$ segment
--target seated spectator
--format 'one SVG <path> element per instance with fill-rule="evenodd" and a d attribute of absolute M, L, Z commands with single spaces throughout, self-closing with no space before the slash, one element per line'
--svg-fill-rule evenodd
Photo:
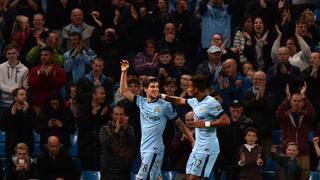
<path fill-rule="evenodd" d="M 51 47 L 45 47 L 41 49 L 40 56 L 41 64 L 31 69 L 29 76 L 29 84 L 32 97 L 33 108 L 34 107 L 37 114 L 41 111 L 48 97 L 52 94 L 59 94 L 62 87 L 65 83 L 66 79 L 64 70 L 58 65 L 53 63 L 53 56 L 54 52 Z"/>
<path fill-rule="evenodd" d="M 12 91 L 17 88 L 20 87 L 28 88 L 28 83 L 27 76 L 29 71 L 27 67 L 26 67 L 18 60 L 19 54 L 18 47 L 14 44 L 8 44 L 4 50 L 4 53 L 6 57 L 7 61 L 1 64 L 0 65 L 0 92 L 1 90 L 0 99 L 0 118 L 2 114 L 3 113 L 10 108 L 10 106 L 14 100 L 12 95 Z"/>
<path fill-rule="evenodd" d="M 139 52 L 134 59 L 133 64 L 133 68 L 138 74 L 139 75 L 148 75 L 150 76 L 154 74 L 155 68 L 157 65 L 157 51 L 156 44 L 152 39 L 148 39 L 145 41 L 144 48 L 144 52 Z"/>
<path fill-rule="evenodd" d="M 240 156 L 238 163 L 239 169 L 240 167 L 239 179 L 244 180 L 254 180 L 252 179 L 258 180 L 262 180 L 262 173 L 261 173 L 264 162 L 262 159 L 262 149 L 260 145 L 256 144 L 256 142 L 258 139 L 257 134 L 257 130 L 251 127 L 248 127 L 245 132 L 245 139 L 246 143 L 240 146 L 239 151 L 239 158 Z"/>
<path fill-rule="evenodd" d="M 14 98 L 14 100 L 10 107 L 10 110 L 8 110 L 6 115 L 1 119 L 2 128 L 6 133 L 6 139 L 5 143 L 6 153 L 7 157 L 12 157 L 16 144 L 22 142 L 26 144 L 30 147 L 29 152 L 33 154 L 34 140 L 33 132 L 35 125 L 34 118 L 35 116 L 33 110 L 27 102 L 27 94 L 26 90 L 22 87 L 15 89 L 12 94 Z"/>
<path fill-rule="evenodd" d="M 176 178 L 176 180 L 184 180 L 186 179 L 185 168 L 186 167 L 189 156 L 192 150 L 192 146 L 190 142 L 182 132 L 180 132 L 176 134 L 169 147 L 169 154 L 172 160 L 172 163 L 174 163 L 174 170 L 177 171 Z M 189 111 L 191 112 L 186 113 L 185 118 L 186 126 L 189 130 L 190 132 L 194 134 L 194 128 L 188 125 L 188 122 L 194 121 L 194 115 L 193 111 Z"/>
<path fill-rule="evenodd" d="M 76 8 L 71 11 L 71 24 L 67 25 L 68 26 L 63 27 L 62 33 L 63 39 L 63 46 L 64 50 L 70 49 L 70 44 L 68 43 L 69 35 L 72 32 L 76 32 L 80 33 L 83 41 L 83 45 L 85 49 L 88 49 L 90 47 L 89 40 L 91 35 L 94 30 L 94 27 L 89 25 L 84 22 L 84 14 L 82 10 L 77 8 Z"/>
<path fill-rule="evenodd" d="M 280 168 L 277 171 L 277 179 L 280 180 L 300 180 L 302 170 L 299 164 L 297 157 L 299 153 L 298 146 L 295 142 L 289 142 L 286 147 L 285 150 L 285 154 L 279 154 L 276 146 L 271 146 L 271 156 L 277 163 Z"/>
<path fill-rule="evenodd" d="M 92 89 L 95 87 L 102 86 L 104 87 L 106 93 L 105 96 L 106 104 L 111 104 L 113 101 L 113 80 L 102 73 L 104 66 L 104 62 L 102 58 L 97 57 L 95 58 L 94 58 L 91 65 L 92 69 L 92 70 L 77 82 L 77 99 L 76 97 L 77 102 L 81 104 L 89 102 L 91 98 L 92 93 Z"/>
<path fill-rule="evenodd" d="M 286 88 L 286 93 L 287 97 L 278 108 L 276 115 L 277 118 L 280 122 L 282 133 L 282 143 L 283 147 L 287 147 L 285 145 L 290 142 L 296 142 L 298 146 L 299 150 L 299 155 L 297 158 L 302 170 L 301 180 L 308 180 L 310 172 L 310 165 L 309 142 L 309 136 L 311 125 L 314 120 L 315 116 L 315 111 L 312 105 L 309 101 L 305 95 L 307 88 L 306 82 L 305 84 L 301 89 L 300 93 L 296 93 L 291 96 L 288 84 Z"/>
<path fill-rule="evenodd" d="M 83 46 L 83 42 L 81 36 L 81 34 L 77 32 L 71 32 L 69 36 L 70 43 L 71 49 L 70 49 L 65 53 L 64 54 L 64 61 L 65 59 L 64 65 L 64 69 L 67 75 L 67 78 L 70 83 L 75 84 L 77 83 L 79 79 L 83 78 L 86 72 L 86 70 L 96 56 L 96 55 L 90 48 L 86 48 Z"/>
<path fill-rule="evenodd" d="M 40 54 L 41 48 L 43 48 L 47 46 L 53 48 L 54 53 L 53 56 L 53 62 L 58 65 L 63 66 L 64 60 L 62 52 L 61 54 L 61 49 L 58 43 L 59 43 L 59 36 L 58 32 L 54 31 L 50 31 L 52 32 L 49 32 L 45 42 L 40 42 L 42 43 L 34 47 L 28 52 L 26 56 L 26 60 L 31 67 L 33 67 L 40 64 Z"/>
<path fill-rule="evenodd" d="M 48 147 L 48 151 L 45 152 L 40 155 L 37 160 L 37 174 L 39 179 L 48 180 L 74 180 L 76 175 L 75 174 L 75 167 L 72 160 L 71 156 L 65 151 L 60 147 L 60 143 L 59 139 L 55 136 L 50 136 L 47 141 Z"/>
<path fill-rule="evenodd" d="M 299 35 L 298 30 L 296 26 L 295 36 L 288 39 L 286 43 L 286 47 L 288 48 L 289 52 L 289 58 L 288 60 L 290 64 L 295 66 L 299 68 L 301 72 L 305 70 L 305 69 L 309 67 L 309 63 L 311 54 L 311 52 L 310 48 L 303 38 Z M 276 61 L 277 55 L 277 51 L 280 47 L 280 41 L 282 36 L 282 32 L 280 31 L 278 27 L 276 27 L 276 28 L 278 35 L 272 47 L 271 56 L 274 61 Z"/>
<path fill-rule="evenodd" d="M 129 117 L 125 113 L 124 107 L 120 105 L 116 105 L 113 109 L 113 111 L 111 114 L 112 119 L 108 123 L 107 125 L 101 127 L 100 132 L 100 162 L 101 176 L 101 180 L 109 180 L 113 179 L 121 180 L 130 179 L 130 175 L 131 161 L 135 158 L 136 152 L 136 140 L 135 133 L 133 127 L 129 123 Z"/>
<path fill-rule="evenodd" d="M 8 169 L 8 176 L 7 180 L 17 180 L 32 179 L 36 178 L 36 174 L 35 173 L 36 169 L 36 165 L 34 160 L 29 156 L 29 147 L 24 143 L 18 143 L 15 147 L 15 155 L 12 156 L 9 162 Z"/>
<path fill-rule="evenodd" d="M 99 170 L 100 162 L 99 164 L 100 153 L 100 149 L 99 132 L 101 127 L 107 123 L 108 111 L 109 108 L 105 105 L 105 96 L 106 96 L 104 88 L 105 87 L 99 86 L 93 88 L 91 95 L 92 97 L 90 101 L 80 105 L 81 115 L 77 122 L 78 130 L 78 152 L 81 163 L 81 170 Z"/>
<path fill-rule="evenodd" d="M 70 146 L 70 135 L 74 133 L 75 129 L 74 120 L 73 121 L 73 116 L 70 110 L 65 108 L 63 100 L 61 96 L 59 95 L 51 95 L 53 96 L 49 96 L 45 105 L 42 112 L 41 111 L 38 118 L 37 127 L 38 132 L 40 135 L 40 141 L 42 149 L 47 142 L 48 137 L 53 135 L 58 137 L 61 143 L 64 147 L 64 150 L 68 150 Z"/>

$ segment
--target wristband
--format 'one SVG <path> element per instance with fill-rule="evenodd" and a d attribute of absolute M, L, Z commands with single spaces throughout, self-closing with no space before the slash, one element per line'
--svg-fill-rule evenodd
<path fill-rule="evenodd" d="M 209 121 L 205 122 L 205 127 L 210 127 L 211 126 Z"/>
<path fill-rule="evenodd" d="M 165 100 L 165 97 L 168 96 L 164 94 L 160 94 L 161 99 Z"/>

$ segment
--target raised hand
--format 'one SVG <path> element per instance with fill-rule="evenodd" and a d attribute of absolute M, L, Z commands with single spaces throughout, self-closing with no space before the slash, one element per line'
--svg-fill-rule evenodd
<path fill-rule="evenodd" d="M 306 93 L 307 88 L 307 84 L 304 80 L 304 84 L 300 91 L 300 93 L 304 98 Z"/>
<path fill-rule="evenodd" d="M 313 144 L 318 144 L 319 142 L 319 137 L 314 137 L 312 141 L 313 141 Z"/>
<path fill-rule="evenodd" d="M 279 28 L 277 24 L 275 27 L 277 34 L 277 38 L 281 38 L 282 37 L 282 33 Z"/>
<path fill-rule="evenodd" d="M 121 71 L 124 72 L 128 70 L 129 68 L 129 62 L 127 60 L 123 60 L 119 63 L 121 63 Z"/>
<path fill-rule="evenodd" d="M 285 91 L 287 99 L 290 100 L 291 98 L 291 96 L 289 84 L 286 85 L 286 90 Z"/>
<path fill-rule="evenodd" d="M 256 161 L 256 162 L 258 166 L 262 166 L 263 164 L 263 160 L 261 158 L 261 154 L 258 154 Z"/>
<path fill-rule="evenodd" d="M 277 151 L 277 146 L 275 145 L 271 145 L 270 153 L 271 152 L 272 153 L 276 153 Z"/>

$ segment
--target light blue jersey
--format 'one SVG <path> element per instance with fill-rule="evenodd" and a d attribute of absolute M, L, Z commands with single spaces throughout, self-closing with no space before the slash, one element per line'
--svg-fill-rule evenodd
<path fill-rule="evenodd" d="M 141 145 L 140 149 L 141 153 L 147 152 L 158 153 L 162 153 L 164 150 L 164 146 L 162 138 L 163 133 L 166 126 L 167 120 L 176 120 L 178 117 L 176 112 L 172 107 L 171 103 L 165 101 L 161 99 L 159 99 L 153 102 L 148 102 L 146 97 L 136 96 L 135 101 L 140 110 L 141 134 L 142 132 L 141 139 Z"/>
<path fill-rule="evenodd" d="M 214 98 L 210 96 L 206 96 L 204 99 L 199 102 L 196 98 L 188 99 L 187 98 L 187 103 L 191 106 L 194 112 L 194 118 L 196 119 L 200 119 L 206 121 L 210 121 L 218 119 L 219 116 L 223 114 L 223 110 L 220 104 Z M 207 155 L 219 153 L 220 150 L 219 145 L 218 139 L 216 135 L 216 128 L 212 127 L 208 128 L 196 128 L 195 131 L 195 146 L 194 146 L 192 151 L 195 152 L 202 154 L 209 154 Z"/>

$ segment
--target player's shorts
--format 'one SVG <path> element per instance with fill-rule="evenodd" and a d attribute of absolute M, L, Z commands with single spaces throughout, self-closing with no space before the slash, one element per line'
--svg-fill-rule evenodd
<path fill-rule="evenodd" d="M 156 180 L 158 176 L 162 176 L 161 173 L 161 169 L 163 158 L 163 153 L 156 153 L 149 152 L 145 153 L 141 153 L 141 163 L 138 174 L 137 174 L 136 178 L 142 179 L 145 180 Z"/>
<path fill-rule="evenodd" d="M 190 174 L 201 177 L 205 178 L 209 178 L 210 174 L 212 170 L 218 155 L 218 153 L 209 155 L 207 154 L 198 153 L 192 152 L 189 157 L 186 168 L 186 174 Z"/>

